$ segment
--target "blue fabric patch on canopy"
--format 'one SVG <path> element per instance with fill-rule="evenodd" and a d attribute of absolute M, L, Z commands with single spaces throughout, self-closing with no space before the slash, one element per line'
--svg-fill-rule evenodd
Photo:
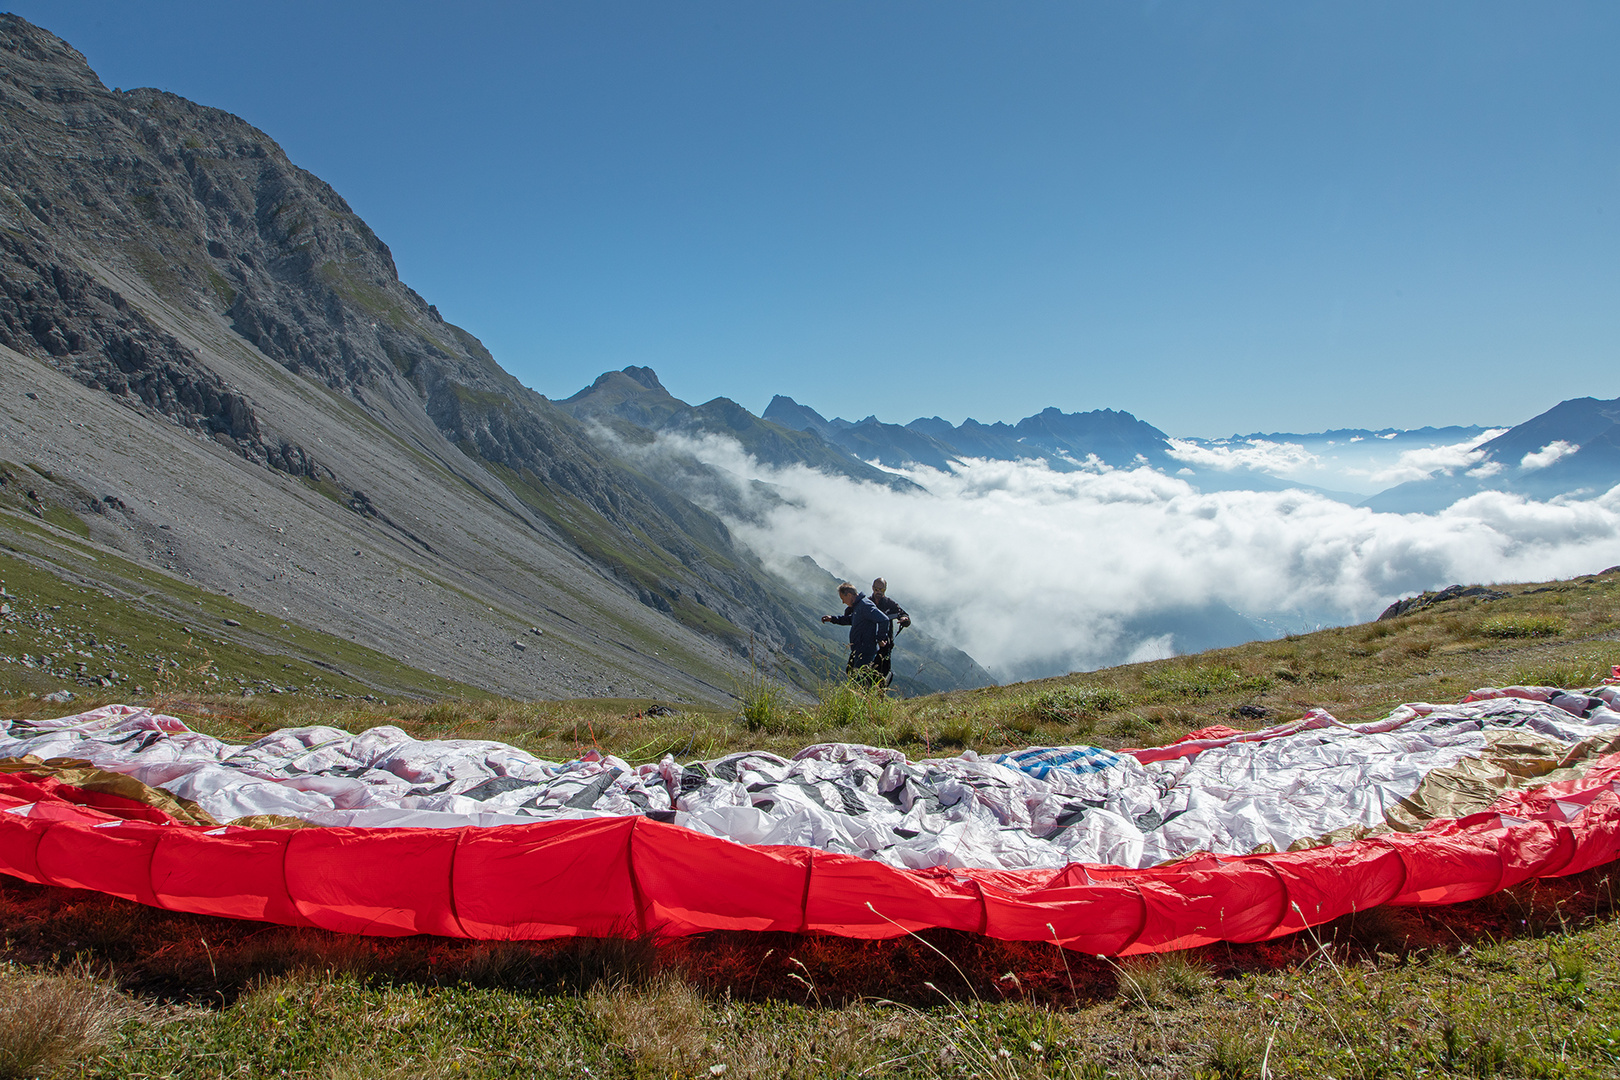
<path fill-rule="evenodd" d="M 1014 753 L 998 755 L 991 760 L 1020 770 L 1042 780 L 1054 767 L 1081 774 L 1096 772 L 1119 766 L 1125 759 L 1119 754 L 1105 749 L 1088 746 L 1069 746 L 1046 748 L 1032 747 Z"/>

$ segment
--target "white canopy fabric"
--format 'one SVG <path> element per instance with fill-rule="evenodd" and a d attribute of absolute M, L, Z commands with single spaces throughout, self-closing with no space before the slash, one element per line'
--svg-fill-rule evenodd
<path fill-rule="evenodd" d="M 1143 868 L 1198 852 L 1229 854 L 1286 849 L 1350 831 L 1385 829 L 1431 779 L 1462 767 L 1489 791 L 1522 784 L 1588 748 L 1620 746 L 1620 688 L 1606 687 L 1581 695 L 1544 687 L 1478 691 L 1461 705 L 1403 705 L 1378 722 L 1345 725 L 1319 709 L 1291 725 L 1131 754 L 1073 746 L 985 758 L 973 753 L 913 762 L 898 751 L 836 742 L 809 746 L 790 759 L 755 751 L 681 765 L 672 758 L 640 766 L 594 752 L 572 762 L 551 763 L 503 743 L 473 740 L 421 741 L 390 725 L 355 734 L 329 727 L 283 729 L 242 747 L 191 730 L 176 718 L 121 704 L 54 720 L 0 722 L 0 758 L 79 758 L 194 802 L 221 822 L 261 815 L 291 816 L 313 825 L 443 828 L 642 814 L 745 844 L 791 844 L 859 855 L 899 867 L 1042 868 L 1082 862 Z M 1512 769 L 1492 764 L 1507 743 L 1519 757 Z M 1526 745 L 1537 763 L 1523 765 Z"/>

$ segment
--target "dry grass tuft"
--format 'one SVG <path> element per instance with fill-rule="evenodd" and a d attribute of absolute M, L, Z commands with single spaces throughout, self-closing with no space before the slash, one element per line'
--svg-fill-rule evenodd
<path fill-rule="evenodd" d="M 710 1000 L 685 979 L 668 972 L 641 986 L 599 984 L 587 997 L 587 1008 L 629 1058 L 632 1075 L 639 1077 L 692 1076 L 723 1076 L 730 1080 L 791 1080 L 832 1075 L 861 1075 L 882 1063 L 884 1046 L 899 1038 L 907 1023 L 895 1014 L 858 1003 L 838 1008 L 830 1007 L 763 1025 L 757 1010 L 737 1009 L 729 998 Z M 904 1012 L 927 1021 L 926 1015 L 907 1008 Z"/>
<path fill-rule="evenodd" d="M 142 1016 L 148 1011 L 112 987 L 83 973 L 45 974 L 31 972 L 7 964 L 0 968 L 0 1080 L 20 1080 L 57 1075 L 69 1066 L 84 1061 L 112 1041 L 121 1023 Z"/>
<path fill-rule="evenodd" d="M 1552 615 L 1520 615 L 1516 616 L 1502 616 L 1484 619 L 1478 624 L 1478 632 L 1484 636 L 1494 638 L 1530 638 L 1559 636 L 1569 628 L 1567 619 Z"/>
<path fill-rule="evenodd" d="M 315 969 L 302 969 L 291 973 L 264 976 L 257 979 L 240 994 L 233 1005 L 246 1014 L 269 1017 L 289 1001 L 307 1004 L 312 1014 L 318 1013 L 323 993 L 323 981 L 336 973 L 323 973 Z"/>
<path fill-rule="evenodd" d="M 599 983 L 587 996 L 589 1010 L 611 1031 L 613 1040 L 629 1055 L 638 1074 L 666 1075 L 693 1073 L 702 1062 L 710 1043 L 706 1030 L 704 1001 L 698 991 L 686 981 L 667 973 L 641 986 Z"/>

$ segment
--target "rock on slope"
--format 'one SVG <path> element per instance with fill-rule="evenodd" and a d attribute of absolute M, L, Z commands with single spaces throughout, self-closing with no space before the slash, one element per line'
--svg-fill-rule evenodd
<path fill-rule="evenodd" d="M 388 248 L 327 184 L 293 165 L 271 138 L 236 117 L 157 90 L 108 91 L 72 47 L 18 17 L 0 16 L 0 391 L 6 415 L 0 458 L 39 465 L 46 493 L 83 517 L 90 541 L 203 584 L 491 689 L 540 697 L 592 693 L 719 696 L 753 644 L 800 677 L 827 652 L 783 588 L 732 540 L 721 521 L 595 444 L 576 419 L 510 377 L 471 334 L 453 325 L 399 280 Z M 544 647 L 514 647 L 531 626 L 545 630 Z M 95 514 L 87 504 L 107 494 L 124 509 Z M 148 541 L 165 525 L 162 554 Z"/>

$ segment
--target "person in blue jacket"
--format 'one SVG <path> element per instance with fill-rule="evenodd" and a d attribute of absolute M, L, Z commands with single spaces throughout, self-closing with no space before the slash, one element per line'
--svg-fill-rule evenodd
<path fill-rule="evenodd" d="M 880 679 L 876 666 L 881 647 L 892 640 L 891 619 L 864 594 L 858 592 L 852 584 L 844 582 L 838 588 L 840 599 L 847 605 L 843 615 L 821 617 L 821 622 L 850 626 L 849 643 L 850 653 L 846 668 L 847 674 Z"/>

